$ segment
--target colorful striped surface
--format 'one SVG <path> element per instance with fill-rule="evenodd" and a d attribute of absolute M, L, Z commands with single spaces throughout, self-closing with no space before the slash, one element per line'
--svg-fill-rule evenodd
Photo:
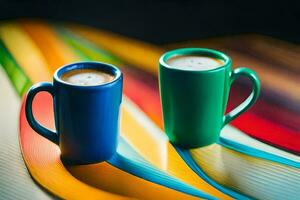
<path fill-rule="evenodd" d="M 156 74 L 158 57 L 164 50 L 155 46 L 107 32 L 76 25 L 47 24 L 41 21 L 4 22 L 0 26 L 0 62 L 18 93 L 22 95 L 31 83 L 51 80 L 51 75 L 55 69 L 63 64 L 79 60 L 94 60 L 112 63 L 120 67 L 125 74 L 124 93 L 129 99 L 125 98 L 122 110 L 121 134 L 123 139 L 118 149 L 118 156 L 107 162 L 92 165 L 71 167 L 67 169 L 63 166 L 59 158 L 59 148 L 37 135 L 28 125 L 22 111 L 20 125 L 21 130 L 20 140 L 24 158 L 31 175 L 42 186 L 56 195 L 65 198 L 121 198 L 125 197 L 151 199 L 155 199 L 163 196 L 167 199 L 191 199 L 196 197 L 228 199 L 233 198 L 246 199 L 250 197 L 261 199 L 281 199 L 285 197 L 296 199 L 299 194 L 300 188 L 294 183 L 299 182 L 299 157 L 256 140 L 229 126 L 221 133 L 225 141 L 232 141 L 234 145 L 222 143 L 188 152 L 192 163 L 167 141 L 167 138 L 161 130 L 162 125 L 161 112 Z M 297 91 L 299 87 L 297 76 L 298 70 L 294 65 L 294 60 L 286 61 L 281 57 L 274 62 L 276 66 L 285 65 L 295 73 L 287 79 L 288 70 L 278 67 L 271 71 L 269 65 L 255 57 L 237 50 L 240 46 L 233 50 L 228 46 L 232 42 L 228 39 L 219 39 L 204 43 L 198 42 L 186 43 L 193 46 L 199 45 L 221 49 L 229 54 L 238 63 L 252 64 L 254 69 L 262 76 L 264 91 L 256 106 L 232 124 L 251 136 L 291 152 L 300 153 L 299 139 L 300 119 L 299 99 Z M 51 99 L 48 95 L 42 94 L 37 97 L 35 113 L 42 122 L 53 127 L 53 119 Z M 231 98 L 228 108 L 232 108 L 246 96 L 249 88 L 247 82 L 242 81 L 231 90 Z M 268 41 L 266 45 L 254 42 L 262 39 L 258 37 L 250 45 L 254 50 L 257 45 L 263 49 L 270 49 L 272 43 Z M 240 149 L 241 145 L 254 147 L 256 151 Z M 243 38 L 236 38 L 237 41 L 252 42 Z M 260 158 L 250 152 L 259 152 Z M 296 50 L 290 49 L 295 55 L 297 47 L 293 46 Z M 266 57 L 274 55 L 269 52 Z M 159 180 L 153 176 L 160 176 Z M 265 74 L 272 78 L 267 78 Z M 191 164 L 195 164 L 194 169 Z"/>
<path fill-rule="evenodd" d="M 258 102 L 252 109 L 235 120 L 230 124 L 232 124 L 248 134 L 265 142 L 289 151 L 300 154 L 300 137 L 298 137 L 300 129 L 300 86 L 300 73 L 289 70 L 296 67 L 291 67 L 294 63 L 287 65 L 281 66 L 277 60 L 282 60 L 282 56 L 277 59 L 276 54 L 270 60 L 270 53 L 273 46 L 269 47 L 268 58 L 255 57 L 255 51 L 251 54 L 245 53 L 241 49 L 246 48 L 253 39 L 264 44 L 264 38 L 255 35 L 253 36 L 245 36 L 217 39 L 213 39 L 205 41 L 198 41 L 181 43 L 167 46 L 167 49 L 172 48 L 186 47 L 186 46 L 214 48 L 223 51 L 233 58 L 233 66 L 247 66 L 254 69 L 259 76 L 262 82 L 262 94 Z M 108 41 L 100 39 L 106 36 L 105 32 L 81 26 L 70 26 L 71 30 L 103 48 L 109 45 Z M 228 107 L 231 108 L 244 98 L 244 94 L 249 88 L 247 82 L 241 80 L 244 84 L 235 85 L 231 92 L 231 96 Z M 152 52 L 158 52 L 150 54 L 144 53 L 145 57 L 153 56 L 150 63 L 141 58 L 139 63 L 136 63 L 135 67 L 151 73 L 156 76 L 156 70 L 148 70 L 150 65 L 157 67 L 158 54 L 162 52 L 153 47 Z M 124 46 L 131 46 L 130 40 L 123 39 L 125 41 L 116 44 L 107 49 L 116 55 L 120 54 L 118 49 Z M 151 95 L 152 99 L 152 103 L 136 102 L 148 107 L 151 105 L 153 110 L 159 108 L 159 95 Z M 279 43 L 285 49 L 293 55 L 299 53 L 299 47 L 280 43 L 275 40 L 273 47 Z M 152 77 L 151 81 L 144 83 L 144 87 L 157 88 L 157 79 Z M 146 77 L 141 73 L 135 73 L 136 80 L 142 80 Z M 160 113 L 156 113 L 156 117 L 152 120 L 162 122 Z M 144 52 L 143 45 L 134 47 L 139 47 L 140 52 Z M 136 55 L 128 53 L 128 60 Z M 152 117 L 153 113 L 149 107 L 149 111 L 148 115 Z M 270 46 L 268 38 L 265 46 Z M 260 106 L 268 103 L 269 107 Z M 154 102 L 158 102 L 157 106 L 153 106 Z M 287 58 L 290 53 L 285 53 Z M 249 42 L 247 38 L 251 38 Z M 285 116 L 282 121 L 283 114 Z"/>
<path fill-rule="evenodd" d="M 193 182 L 195 186 L 198 186 L 198 188 L 209 191 L 211 193 L 215 196 L 226 197 L 226 196 L 219 192 L 211 186 L 205 183 L 204 181 L 197 177 L 197 175 L 190 170 L 189 169 L 184 163 L 182 160 L 182 165 L 187 169 L 186 173 L 188 173 L 192 174 L 192 177 L 194 177 L 194 181 Z M 161 151 L 160 146 L 154 145 L 159 148 L 157 149 L 159 150 L 153 150 L 154 154 L 152 153 L 150 154 L 154 157 L 154 161 L 155 161 L 157 156 Z M 160 143 L 166 143 L 166 139 L 165 142 L 162 141 L 157 138 L 152 138 L 148 136 L 150 139 L 148 142 L 151 140 L 155 143 L 155 142 Z M 145 131 L 145 129 L 139 125 L 136 125 L 138 130 L 139 129 L 148 133 L 148 131 Z M 68 192 L 68 191 L 62 188 L 58 190 L 60 191 L 54 192 L 55 193 L 61 195 L 60 193 L 61 191 L 65 191 Z M 41 175 L 41 177 L 35 177 L 36 178 L 39 180 L 44 177 L 46 179 L 47 177 L 44 173 L 44 176 Z M 174 149 L 173 148 L 173 153 L 176 159 L 176 155 L 178 160 L 179 157 L 180 158 L 176 153 Z M 25 158 L 25 160 L 27 160 L 25 155 L 25 142 L 23 147 L 23 145 L 22 145 Z M 167 192 L 165 196 L 168 197 L 168 196 L 172 196 L 172 192 Z M 152 193 L 154 192 L 148 194 L 153 198 L 154 197 L 152 196 L 160 193 Z M 46 185 L 50 183 L 47 180 L 46 183 L 44 183 L 47 189 L 49 189 L 48 185 Z M 141 184 L 141 182 L 137 182 L 140 183 L 137 185 L 141 185 L 143 187 L 144 185 L 147 186 L 147 184 Z M 135 191 L 134 194 L 131 193 L 134 191 L 131 191 L 130 196 L 131 195 L 133 195 L 135 197 L 134 195 L 137 195 Z M 60 170 L 59 168 L 55 168 L 52 170 L 50 171 Z M 110 184 L 110 188 L 116 185 L 118 184 Z M 117 193 L 122 191 L 119 190 L 114 190 Z M 167 190 L 167 188 L 162 188 L 162 191 Z M 125 123 L 126 125 L 128 124 L 129 125 L 133 122 L 128 122 L 130 123 Z M 33 176 L 37 172 L 34 173 L 30 170 Z M 190 180 L 188 179 L 192 180 L 191 178 L 187 177 L 185 179 Z M 33 147 L 36 145 L 29 145 L 27 146 Z M 58 163 L 57 167 L 61 166 L 62 165 Z M 130 190 L 128 189 L 128 191 L 126 189 L 125 192 L 129 192 L 130 192 Z M 147 198 L 145 192 L 144 193 L 145 196 L 143 198 Z M 36 159 L 31 159 L 31 161 L 38 160 Z M 49 158 L 49 156 L 44 156 L 45 158 Z M 125 130 L 126 128 L 131 126 L 125 126 Z M 124 177 L 130 177 L 128 173 L 128 175 Z M 174 196 L 174 193 L 177 194 L 175 190 L 173 193 Z M 30 165 L 31 164 L 27 163 L 28 166 L 30 166 Z M 130 186 L 129 184 L 127 188 L 128 188 L 130 188 Z M 51 191 L 53 191 L 53 189 L 51 186 Z M 31 79 L 31 76 L 27 76 Z M 34 141 L 32 138 L 30 141 Z M 38 163 L 44 163 L 42 161 Z M 45 120 L 48 122 L 49 122 L 49 120 Z M 132 132 L 132 129 L 129 131 Z M 45 144 L 41 145 L 44 146 L 45 146 Z M 26 134 L 26 136 L 28 135 L 30 134 Z M 163 147 L 161 148 L 165 148 L 167 147 Z M 148 191 L 150 187 L 148 187 Z M 142 198 L 140 195 L 139 197 Z M 20 65 L 21 67 L 23 66 L 21 65 Z M 64 174 L 62 173 L 61 173 L 62 175 Z M 66 177 L 63 178 L 66 179 Z M 140 180 L 140 181 L 144 182 L 141 180 Z M 46 116 L 48 115 L 43 115 Z M 126 130 L 125 131 L 127 134 Z M 128 141 L 130 138 L 129 136 L 129 138 Z M 30 167 L 28 168 L 31 169 Z M 198 182 L 197 180 L 198 178 Z"/>

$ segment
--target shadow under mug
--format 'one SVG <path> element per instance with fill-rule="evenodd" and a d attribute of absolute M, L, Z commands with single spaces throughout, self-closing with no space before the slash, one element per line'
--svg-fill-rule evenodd
<path fill-rule="evenodd" d="M 164 128 L 171 142 L 183 148 L 193 148 L 202 147 L 216 142 L 219 138 L 220 132 L 224 125 L 228 123 L 250 108 L 256 101 L 260 93 L 260 82 L 255 72 L 248 68 L 238 68 L 234 70 L 231 69 L 232 63 L 231 58 L 221 52 L 215 50 L 203 48 L 184 48 L 170 51 L 161 56 L 159 63 L 159 76 L 160 92 L 163 112 Z M 211 70 L 202 70 L 198 71 L 179 69 L 173 68 L 167 64 L 167 60 L 175 56 L 183 56 L 186 55 L 194 55 L 205 56 L 220 59 L 225 63 L 223 65 Z M 231 83 L 241 76 L 245 76 L 251 80 L 253 85 L 251 94 L 246 100 L 230 112 L 224 116 L 229 94 Z"/>
<path fill-rule="evenodd" d="M 108 64 L 97 62 L 78 62 L 63 66 L 56 71 L 53 78 L 53 83 L 43 82 L 33 85 L 29 90 L 26 99 L 26 108 L 25 106 L 27 120 L 30 125 L 36 132 L 58 145 L 61 150 L 61 158 L 65 164 L 86 164 L 95 163 L 107 160 L 112 157 L 116 151 L 118 138 L 119 126 L 119 112 L 122 99 L 122 94 L 123 76 L 120 70 L 116 67 Z M 114 75 L 113 81 L 98 85 L 88 86 L 73 85 L 63 81 L 60 77 L 66 72 L 78 69 L 97 69 L 108 73 Z M 39 124 L 35 119 L 32 112 L 32 102 L 36 94 L 42 91 L 45 91 L 51 94 L 53 98 L 55 123 L 56 131 L 50 130 Z"/>

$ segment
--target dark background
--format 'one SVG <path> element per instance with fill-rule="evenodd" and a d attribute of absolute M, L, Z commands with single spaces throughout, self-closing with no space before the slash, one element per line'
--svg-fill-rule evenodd
<path fill-rule="evenodd" d="M 71 1 L 63 0 L 46 0 L 42 1 L 32 0 L 0 0 L 0 19 L 10 19 L 22 17 L 33 17 L 44 18 L 54 20 L 77 22 L 102 28 L 157 44 L 161 44 L 179 41 L 205 38 L 216 36 L 244 33 L 260 33 L 287 40 L 297 43 L 300 43 L 300 7 L 297 1 L 276 0 L 272 1 L 245 0 L 235 1 L 192 0 L 148 0 L 144 1 L 132 0 L 108 0 L 104 1 L 98 0 L 75 0 Z"/>

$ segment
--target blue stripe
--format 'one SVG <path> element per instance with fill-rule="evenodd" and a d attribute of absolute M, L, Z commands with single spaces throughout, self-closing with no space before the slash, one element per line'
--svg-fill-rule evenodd
<path fill-rule="evenodd" d="M 201 198 L 208 199 L 218 199 L 201 191 L 177 179 L 158 169 L 145 160 L 136 152 L 121 138 L 119 142 L 118 151 L 111 159 L 106 162 L 124 171 L 141 178 L 148 181 L 155 183 L 180 192 Z"/>
<path fill-rule="evenodd" d="M 194 160 L 190 154 L 189 150 L 179 148 L 179 147 L 174 146 L 178 153 L 181 157 L 196 174 L 208 183 L 219 190 L 220 191 L 236 199 L 245 200 L 253 199 L 245 195 L 239 193 L 235 191 L 229 189 L 219 184 L 207 176 L 201 168 Z"/>
<path fill-rule="evenodd" d="M 267 160 L 284 165 L 291 167 L 298 168 L 300 168 L 300 162 L 298 162 L 270 153 L 245 145 L 239 143 L 231 140 L 227 139 L 221 137 L 218 143 L 226 148 L 228 148 L 246 155 L 265 160 Z M 196 174 L 213 186 L 226 194 L 227 194 L 237 199 L 250 199 L 250 197 L 244 195 L 232 190 L 228 189 L 225 187 L 217 183 L 213 180 L 208 177 L 201 168 L 194 160 L 190 154 L 189 150 L 182 149 L 177 147 L 175 147 L 177 151 L 182 158 Z"/>
<path fill-rule="evenodd" d="M 221 137 L 219 141 L 219 144 L 235 151 L 254 157 L 262 159 L 267 160 L 281 164 L 286 165 L 290 167 L 300 168 L 300 163 L 296 161 L 291 160 L 283 157 L 257 149 L 254 148 L 246 145 L 241 144 L 237 142 L 227 139 Z"/>

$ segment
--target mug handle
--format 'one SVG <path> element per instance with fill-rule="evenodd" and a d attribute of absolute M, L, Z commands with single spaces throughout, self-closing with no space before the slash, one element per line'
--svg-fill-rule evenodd
<path fill-rule="evenodd" d="M 26 117 L 29 124 L 32 128 L 34 130 L 42 136 L 46 138 L 54 143 L 58 145 L 59 143 L 59 138 L 57 133 L 46 128 L 38 122 L 36 120 L 34 117 L 32 110 L 32 103 L 34 98 L 36 94 L 42 91 L 45 91 L 51 94 L 52 98 L 53 97 L 55 96 L 53 84 L 46 82 L 42 82 L 32 86 L 29 90 L 26 98 L 26 102 L 25 107 Z"/>
<path fill-rule="evenodd" d="M 238 68 L 231 72 L 230 77 L 230 85 L 238 78 L 241 76 L 244 76 L 250 79 L 253 85 L 252 86 L 252 91 L 251 93 L 246 100 L 223 117 L 223 125 L 224 126 L 244 112 L 246 111 L 255 103 L 259 96 L 260 92 L 260 82 L 256 73 L 252 70 L 248 68 Z"/>

